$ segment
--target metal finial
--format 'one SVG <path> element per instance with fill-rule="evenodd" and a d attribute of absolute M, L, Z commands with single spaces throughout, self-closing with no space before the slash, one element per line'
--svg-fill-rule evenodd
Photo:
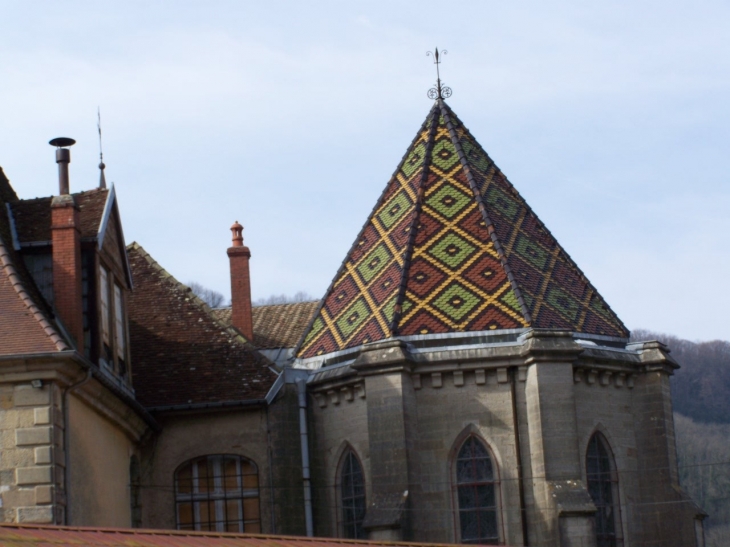
<path fill-rule="evenodd" d="M 105 165 L 103 161 L 102 136 L 100 117 L 100 109 L 98 106 L 97 113 L 97 118 L 98 116 L 97 125 L 99 137 L 100 161 L 99 167 L 100 171 L 100 177 L 99 188 L 107 188 L 104 171 L 105 169 Z"/>
<path fill-rule="evenodd" d="M 438 48 L 435 48 L 434 52 L 428 51 L 426 56 L 433 56 L 437 72 L 437 82 L 436 87 L 430 89 L 426 95 L 431 99 L 442 99 L 450 97 L 452 94 L 451 88 L 442 84 L 440 78 L 439 65 L 441 62 L 440 55 L 445 55 L 449 52 L 445 49 L 440 54 Z"/>

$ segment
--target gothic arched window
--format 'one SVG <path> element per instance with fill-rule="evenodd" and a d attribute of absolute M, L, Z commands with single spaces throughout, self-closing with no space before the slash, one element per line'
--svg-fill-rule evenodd
<path fill-rule="evenodd" d="M 618 501 L 618 479 L 608 443 L 603 435 L 597 432 L 591 438 L 588 444 L 586 459 L 586 471 L 588 490 L 597 509 L 596 516 L 596 527 L 597 547 L 617 547 L 622 545 L 620 515 Z"/>
<path fill-rule="evenodd" d="M 339 473 L 340 497 L 343 537 L 355 539 L 366 539 L 367 535 L 362 526 L 366 509 L 365 484 L 363 470 L 358 458 L 352 450 L 348 449 L 342 457 Z"/>
<path fill-rule="evenodd" d="M 484 544 L 498 544 L 499 540 L 497 507 L 498 483 L 490 454 L 486 446 L 475 436 L 469 436 L 462 445 L 457 455 L 455 472 L 458 507 L 458 515 L 461 543 Z"/>
<path fill-rule="evenodd" d="M 175 473 L 175 491 L 177 528 L 183 530 L 195 530 L 260 533 L 261 528 L 259 501 L 258 467 L 251 461 L 237 455 L 208 455 L 190 460 L 179 467 Z"/>

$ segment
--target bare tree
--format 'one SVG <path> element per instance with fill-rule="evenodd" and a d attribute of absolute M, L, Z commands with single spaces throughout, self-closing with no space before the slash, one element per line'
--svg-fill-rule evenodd
<path fill-rule="evenodd" d="M 260 298 L 253 302 L 253 306 L 261 306 L 294 303 L 305 302 L 317 300 L 309 294 L 303 291 L 298 291 L 294 296 L 289 296 L 284 294 L 274 295 L 264 298 Z"/>
<path fill-rule="evenodd" d="M 214 290 L 205 287 L 201 284 L 197 282 L 189 282 L 188 285 L 192 292 L 207 304 L 210 308 L 217 308 L 223 306 L 225 299 L 222 294 Z"/>

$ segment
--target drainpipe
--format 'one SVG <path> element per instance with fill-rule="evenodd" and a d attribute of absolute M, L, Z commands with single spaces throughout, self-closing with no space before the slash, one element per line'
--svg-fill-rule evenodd
<path fill-rule="evenodd" d="M 64 524 L 69 525 L 69 509 L 70 493 L 69 469 L 70 465 L 69 420 L 68 395 L 73 391 L 81 387 L 89 381 L 92 377 L 92 369 L 87 369 L 85 378 L 74 384 L 66 388 L 63 392 L 62 396 L 64 416 L 64 459 L 65 463 L 64 470 L 64 485 L 66 501 L 64 516 Z"/>
<path fill-rule="evenodd" d="M 306 380 L 297 378 L 296 382 L 298 391 L 300 431 L 302 459 L 302 474 L 304 494 L 306 533 L 307 537 L 313 537 L 312 495 L 311 490 L 309 450 L 308 440 L 307 417 Z"/>
<path fill-rule="evenodd" d="M 513 419 L 513 424 L 515 440 L 515 448 L 517 463 L 519 498 L 522 528 L 523 538 L 523 545 L 528 547 L 528 535 L 527 516 L 525 502 L 524 481 L 522 459 L 518 416 L 517 414 L 516 391 L 516 382 L 517 368 L 512 367 L 510 371 L 511 396 Z"/>

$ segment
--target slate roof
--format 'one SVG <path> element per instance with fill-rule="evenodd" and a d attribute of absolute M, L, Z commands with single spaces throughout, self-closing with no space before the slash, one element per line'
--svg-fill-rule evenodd
<path fill-rule="evenodd" d="M 236 331 L 216 318 L 208 306 L 167 272 L 136 242 L 127 247 L 135 288 L 130 296 L 128 309 L 133 381 L 138 400 L 149 409 L 173 406 L 225 403 L 264 399 L 278 375 L 269 368 L 273 364 L 262 355 Z"/>
<path fill-rule="evenodd" d="M 11 204 L 12 211 L 20 244 L 34 242 L 46 242 L 51 240 L 51 204 L 52 196 L 27 200 L 19 200 Z M 109 190 L 96 188 L 91 190 L 72 194 L 79 209 L 80 232 L 82 238 L 93 238 L 97 237 Z"/>
<path fill-rule="evenodd" d="M 0 355 L 39 353 L 60 351 L 71 349 L 69 344 L 57 329 L 47 304 L 38 290 L 32 278 L 27 271 L 23 261 L 13 247 L 11 222 L 7 212 L 7 204 L 16 205 L 19 201 L 8 180 L 0 168 Z"/>
<path fill-rule="evenodd" d="M 261 349 L 294 348 L 297 344 L 317 309 L 320 301 L 270 305 L 254 307 L 252 311 L 254 337 L 253 344 Z M 221 320 L 229 324 L 231 320 L 231 308 L 222 308 L 213 310 L 214 314 Z"/>
<path fill-rule="evenodd" d="M 23 524 L 0 524 L 0 540 L 3 545 L 17 547 L 43 546 L 70 547 L 86 546 L 93 547 L 291 547 L 352 547 L 356 546 L 369 547 L 387 546 L 398 547 L 443 547 L 448 544 L 401 542 L 385 542 L 331 538 L 280 536 L 257 534 L 240 534 L 217 532 L 200 532 L 184 531 L 82 527 Z"/>
<path fill-rule="evenodd" d="M 437 100 L 343 262 L 297 350 L 298 358 L 314 357 L 398 335 L 406 335 L 527 328 L 549 328 L 625 338 L 629 331 L 445 102 Z"/>

